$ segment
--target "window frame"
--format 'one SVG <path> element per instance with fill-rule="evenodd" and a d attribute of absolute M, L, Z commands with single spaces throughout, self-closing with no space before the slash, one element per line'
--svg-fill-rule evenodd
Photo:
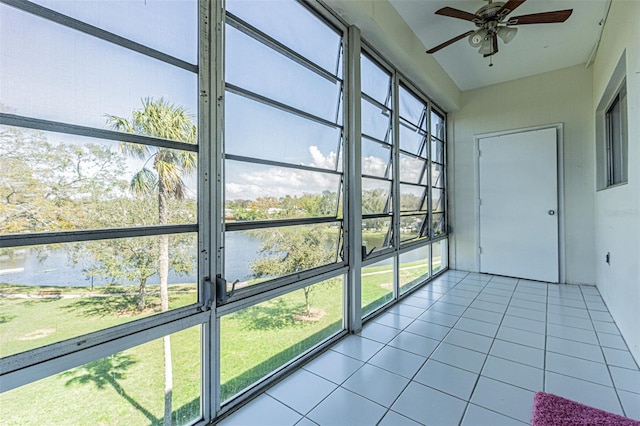
<path fill-rule="evenodd" d="M 362 38 L 357 27 L 350 27 L 333 12 L 317 2 L 300 2 L 307 10 L 342 34 L 343 47 L 342 66 L 342 158 L 343 192 L 341 221 L 344 233 L 342 261 L 278 278 L 263 286 L 249 287 L 218 307 L 215 273 L 224 269 L 224 233 L 229 227 L 224 222 L 224 138 L 225 90 L 231 88 L 225 81 L 224 56 L 224 29 L 227 21 L 223 2 L 198 0 L 198 77 L 199 98 L 197 119 L 198 137 L 197 145 L 43 120 L 0 113 L 0 124 L 15 125 L 28 128 L 191 151 L 198 153 L 198 221 L 193 224 L 0 236 L 0 243 L 13 247 L 54 242 L 87 241 L 135 236 L 198 232 L 198 299 L 197 303 L 0 359 L 0 392 L 26 384 L 197 325 L 201 325 L 201 364 L 200 417 L 193 424 L 205 424 L 226 414 L 346 334 L 360 329 L 362 324 L 447 269 L 447 265 L 433 274 L 433 246 L 448 240 L 447 219 L 446 140 L 447 114 Z M 220 317 L 337 276 L 346 277 L 343 286 L 343 330 L 283 365 L 223 405 L 220 400 Z M 401 84 L 427 105 L 427 120 L 435 110 L 443 119 L 444 129 L 443 150 L 443 235 L 436 237 L 432 235 L 401 243 L 399 237 L 400 219 L 399 119 L 398 92 Z M 393 143 L 389 144 L 392 167 L 391 186 L 392 214 L 382 216 L 390 219 L 390 233 L 395 236 L 391 245 L 364 258 L 361 251 L 353 248 L 352 242 L 361 242 L 361 227 L 364 216 L 358 204 L 362 178 L 381 179 L 359 173 L 361 164 L 360 139 L 368 136 L 360 134 L 360 102 L 367 96 L 360 93 L 360 56 L 361 52 L 391 75 L 391 130 Z M 393 298 L 363 316 L 360 296 L 362 268 L 392 258 L 394 279 Z M 192 70 L 194 66 L 176 58 L 167 58 L 160 52 L 57 13 L 45 12 L 45 18 L 173 65 Z M 401 293 L 399 287 L 399 263 L 401 254 L 428 247 L 429 273 L 421 283 Z M 432 227 L 432 189 L 431 126 L 428 125 L 426 153 L 427 226 Z M 318 222 L 317 217 L 299 220 L 289 219 L 258 224 L 257 228 Z M 297 63 L 309 61 L 284 46 L 273 45 Z M 25 0 L 12 0 L 30 13 L 44 9 Z M 237 224 L 229 228 L 241 229 L 245 224 Z M 301 116 L 310 119 L 315 117 L 303 112 Z M 313 69 L 322 75 L 327 70 Z M 254 163 L 274 163 L 259 160 Z M 358 177 L 350 177 L 357 170 Z"/>
<path fill-rule="evenodd" d="M 626 78 L 620 86 L 606 110 L 604 115 L 605 119 L 606 137 L 605 141 L 606 145 L 606 186 L 610 187 L 622 185 L 628 183 L 628 117 L 627 101 Z"/>

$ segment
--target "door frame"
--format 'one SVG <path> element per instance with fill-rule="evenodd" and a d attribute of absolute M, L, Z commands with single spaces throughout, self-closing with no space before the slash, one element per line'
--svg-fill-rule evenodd
<path fill-rule="evenodd" d="M 552 128 L 556 130 L 557 154 L 557 183 L 558 205 L 557 209 L 558 225 L 558 251 L 559 283 L 562 284 L 566 282 L 566 269 L 565 238 L 564 179 L 563 142 L 563 123 L 550 124 L 500 131 L 485 133 L 474 135 L 474 203 L 475 235 L 476 269 L 480 271 L 481 260 L 480 249 L 480 182 L 479 145 L 481 139 L 526 132 Z"/>

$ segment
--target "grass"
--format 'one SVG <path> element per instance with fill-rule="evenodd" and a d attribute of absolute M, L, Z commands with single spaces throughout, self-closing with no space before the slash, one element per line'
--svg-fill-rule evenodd
<path fill-rule="evenodd" d="M 164 377 L 162 340 L 157 340 L 18 388 L 0 395 L 0 416 L 2 424 L 67 424 L 70 418 L 77 424 L 108 425 L 127 418 L 127 424 L 145 424 L 154 425 L 162 423 L 164 396 Z M 342 329 L 342 280 L 338 278 L 314 285 L 310 297 L 313 316 L 309 319 L 304 317 L 305 299 L 301 289 L 223 317 L 221 321 L 221 397 L 223 401 L 259 380 L 331 335 Z M 139 314 L 131 314 L 132 295 L 121 294 L 124 288 L 100 289 L 55 287 L 64 295 L 97 295 L 101 297 L 53 298 L 0 298 L 0 352 L 3 357 L 144 317 L 155 313 L 153 309 Z M 199 416 L 200 404 L 200 326 L 177 332 L 171 336 L 174 379 L 173 406 L 175 424 L 183 424 Z M 391 265 L 366 267 L 363 271 L 362 286 L 363 313 L 370 312 L 392 298 Z M 175 308 L 195 302 L 196 296 L 192 285 L 171 286 L 171 307 Z M 401 265 L 401 283 L 417 283 L 426 271 L 416 262 Z M 36 294 L 42 287 L 0 285 L 0 293 Z M 148 296 L 150 306 L 158 305 L 158 295 L 153 293 Z"/>

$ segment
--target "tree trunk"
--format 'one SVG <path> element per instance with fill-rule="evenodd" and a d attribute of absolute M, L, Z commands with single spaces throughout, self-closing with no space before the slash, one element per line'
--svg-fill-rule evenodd
<path fill-rule="evenodd" d="M 165 374 L 164 401 L 165 405 L 164 416 L 164 425 L 172 425 L 172 389 L 173 385 L 172 374 L 172 368 L 171 345 L 170 336 L 168 335 L 163 337 L 164 349 L 164 366 Z"/>
<path fill-rule="evenodd" d="M 161 307 L 163 312 L 170 310 L 169 309 L 168 282 L 168 274 L 169 256 L 168 251 L 169 239 L 168 235 L 161 235 L 159 238 L 159 248 L 158 271 L 160 283 L 160 287 Z M 172 365 L 170 336 L 168 335 L 163 338 L 164 342 L 165 389 L 164 424 L 171 425 L 172 403 Z M 158 188 L 159 190 L 158 200 L 159 214 L 159 222 L 162 226 L 168 222 L 167 201 L 168 198 L 162 176 L 159 176 Z"/>
<path fill-rule="evenodd" d="M 309 286 L 303 288 L 305 299 L 306 307 L 306 311 L 307 317 L 310 317 L 311 316 L 310 307 L 310 298 L 311 286 Z"/>
<path fill-rule="evenodd" d="M 138 310 L 140 311 L 144 310 L 144 309 L 146 305 L 146 278 L 142 278 L 140 282 L 139 292 L 138 297 Z"/>

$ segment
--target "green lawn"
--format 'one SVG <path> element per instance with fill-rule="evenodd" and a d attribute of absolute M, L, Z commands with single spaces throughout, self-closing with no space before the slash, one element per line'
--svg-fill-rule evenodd
<path fill-rule="evenodd" d="M 24 386 L 0 395 L 0 423 L 9 425 L 38 424 L 66 424 L 71 417 L 76 424 L 108 425 L 126 417 L 128 424 L 158 424 L 162 422 L 164 398 L 163 340 L 157 340 Z M 221 400 L 226 400 L 336 332 L 342 330 L 342 278 L 337 278 L 313 286 L 310 295 L 311 317 L 307 317 L 304 293 L 301 289 L 223 317 L 221 321 Z M 139 315 L 131 311 L 132 296 L 121 295 L 121 288 L 106 297 L 89 297 L 38 299 L 0 298 L 0 353 L 5 356 L 127 322 L 153 314 L 153 309 Z M 174 422 L 181 424 L 199 416 L 200 376 L 200 326 L 171 335 L 174 379 L 173 400 Z M 391 266 L 374 266 L 363 269 L 362 288 L 363 311 L 367 313 L 391 299 Z M 191 285 L 172 286 L 171 308 L 195 303 L 196 295 Z M 426 271 L 417 264 L 402 264 L 401 283 L 415 283 Z M 39 291 L 34 287 L 0 285 L 0 293 L 26 294 Z M 90 295 L 90 288 L 59 288 L 63 294 Z M 151 294 L 148 299 L 149 305 L 154 306 L 158 303 L 158 294 Z M 104 296 L 105 288 L 99 293 Z"/>

